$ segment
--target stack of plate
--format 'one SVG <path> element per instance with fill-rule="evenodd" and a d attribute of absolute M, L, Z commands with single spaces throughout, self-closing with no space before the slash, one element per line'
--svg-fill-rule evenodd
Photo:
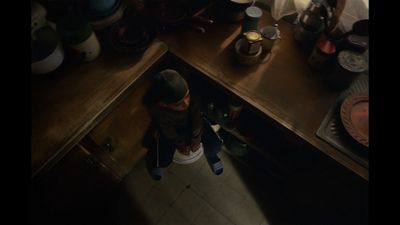
<path fill-rule="evenodd" d="M 148 46 L 155 37 L 155 32 L 149 28 L 138 19 L 133 18 L 133 19 L 122 20 L 115 24 L 111 28 L 110 39 L 112 48 L 116 51 L 120 53 L 135 54 L 141 53 L 146 50 Z"/>

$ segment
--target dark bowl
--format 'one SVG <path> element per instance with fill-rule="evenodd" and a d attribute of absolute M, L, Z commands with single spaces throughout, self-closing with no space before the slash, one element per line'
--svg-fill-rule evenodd
<path fill-rule="evenodd" d="M 245 11 L 245 9 L 251 6 L 253 2 L 253 0 L 222 0 L 221 2 L 223 6 L 224 7 L 228 10 L 230 11 L 239 12 Z"/>
<path fill-rule="evenodd" d="M 110 39 L 112 48 L 117 52 L 122 53 L 130 54 L 131 53 L 136 54 L 141 53 L 146 50 L 148 46 L 155 37 L 155 31 L 145 24 L 137 23 L 131 23 L 124 21 L 120 21 L 112 26 L 110 33 Z"/>
<path fill-rule="evenodd" d="M 121 4 L 121 0 L 116 0 L 112 6 L 113 7 L 102 9 L 104 10 L 97 9 L 99 10 L 90 9 L 89 7 L 88 11 L 88 14 L 89 20 L 94 21 L 100 20 L 110 16 L 111 15 L 117 11 Z"/>

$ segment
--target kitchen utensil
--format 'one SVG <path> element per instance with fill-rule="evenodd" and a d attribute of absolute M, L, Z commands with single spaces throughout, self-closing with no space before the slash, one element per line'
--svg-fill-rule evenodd
<path fill-rule="evenodd" d="M 243 11 L 247 8 L 254 4 L 255 0 L 224 0 L 221 2 L 225 3 L 227 10 L 239 12 L 239 11 Z"/>
<path fill-rule="evenodd" d="M 119 21 L 123 16 L 124 12 L 126 8 L 126 4 L 122 1 L 118 1 L 117 4 L 117 9 L 114 11 L 109 15 L 100 19 L 92 20 L 91 18 L 90 22 L 91 26 L 92 26 L 93 30 L 102 30 L 108 27 L 109 27 Z"/>
<path fill-rule="evenodd" d="M 341 105 L 340 111 L 340 115 L 342 123 L 346 130 L 350 135 L 352 137 L 358 142 L 364 146 L 369 147 L 369 96 L 367 92 L 361 92 L 350 95 L 346 98 Z"/>
<path fill-rule="evenodd" d="M 121 3 L 121 0 L 90 0 L 87 7 L 88 15 L 89 19 L 93 21 L 103 19 L 111 15 L 116 12 Z"/>
<path fill-rule="evenodd" d="M 251 30 L 249 31 L 244 33 L 243 35 L 245 40 L 246 40 L 241 47 L 241 51 L 248 55 L 252 55 L 257 54 L 259 50 L 262 43 L 263 39 L 260 33 L 256 30 Z"/>
<path fill-rule="evenodd" d="M 252 65 L 256 64 L 259 60 L 260 56 L 262 52 L 262 48 L 260 45 L 257 53 L 253 55 L 249 55 L 245 53 L 241 50 L 242 46 L 246 43 L 246 39 L 242 38 L 238 40 L 237 41 L 235 44 L 235 57 L 238 62 L 243 65 Z"/>
<path fill-rule="evenodd" d="M 242 27 L 242 33 L 249 32 L 247 31 L 254 30 L 258 30 L 258 23 L 263 13 L 261 9 L 255 6 L 250 6 L 252 7 L 248 7 L 245 11 L 245 14 Z"/>
<path fill-rule="evenodd" d="M 148 46 L 155 37 L 155 31 L 149 24 L 141 22 L 138 17 L 132 16 L 118 22 L 111 27 L 110 34 L 110 39 L 112 48 L 119 53 L 136 54 L 142 53 Z"/>
<path fill-rule="evenodd" d="M 175 29 L 181 27 L 189 27 L 203 33 L 206 31 L 203 25 L 211 24 L 215 21 L 201 17 L 203 16 L 190 15 L 189 6 L 181 0 L 177 1 L 167 1 L 165 5 L 165 13 L 161 15 L 156 18 L 162 30 Z"/>
<path fill-rule="evenodd" d="M 271 51 L 276 40 L 281 38 L 280 36 L 280 32 L 278 28 L 278 24 L 273 25 L 275 26 L 267 26 L 260 29 L 260 31 L 262 35 L 263 38 L 262 45 L 264 51 L 269 52 Z"/>

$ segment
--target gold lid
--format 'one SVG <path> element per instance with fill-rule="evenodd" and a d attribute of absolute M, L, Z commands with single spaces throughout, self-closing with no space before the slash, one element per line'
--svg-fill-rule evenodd
<path fill-rule="evenodd" d="M 249 31 L 245 33 L 244 34 L 245 38 L 249 41 L 258 41 L 262 40 L 261 34 L 259 32 L 255 31 Z"/>

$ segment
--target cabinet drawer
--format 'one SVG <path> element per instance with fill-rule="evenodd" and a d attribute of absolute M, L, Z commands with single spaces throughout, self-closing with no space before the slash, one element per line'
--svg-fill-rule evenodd
<path fill-rule="evenodd" d="M 109 157 L 114 162 L 114 166 L 110 165 L 108 166 L 116 168 L 117 172 L 123 177 L 132 169 L 136 162 L 144 156 L 146 151 L 142 143 L 144 135 L 150 123 L 150 117 L 142 101 L 144 95 L 151 82 L 151 76 L 145 76 L 139 82 L 138 80 L 130 93 L 125 97 L 123 101 L 116 106 L 111 113 L 106 116 L 104 120 L 99 123 L 88 135 L 88 138 L 91 139 L 98 148 L 98 153 L 103 157 Z"/>
<path fill-rule="evenodd" d="M 111 170 L 101 162 L 86 149 L 78 144 L 55 166 L 43 177 L 32 182 L 31 196 L 32 224 L 76 224 L 77 219 L 84 223 L 81 219 L 88 219 L 93 222 L 97 219 L 101 220 L 100 215 L 105 215 L 109 210 L 107 207 L 115 196 L 110 195 L 116 190 L 117 179 L 115 181 L 115 175 L 111 173 Z M 76 221 L 69 223 L 69 221 L 76 219 Z"/>

